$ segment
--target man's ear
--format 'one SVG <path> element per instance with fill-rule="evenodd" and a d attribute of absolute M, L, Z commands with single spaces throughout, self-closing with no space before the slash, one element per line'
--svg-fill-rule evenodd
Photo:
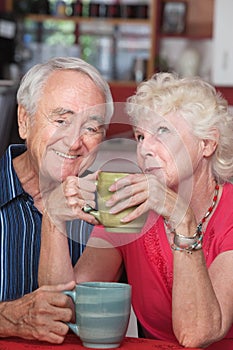
<path fill-rule="evenodd" d="M 210 157 L 215 151 L 218 145 L 219 141 L 219 131 L 215 128 L 213 128 L 212 131 L 212 135 L 211 139 L 206 139 L 202 140 L 203 150 L 203 156 L 208 157 Z"/>
<path fill-rule="evenodd" d="M 20 137 L 24 140 L 26 140 L 28 131 L 28 119 L 29 117 L 27 112 L 23 106 L 21 105 L 19 105 L 18 108 L 18 129 Z"/>

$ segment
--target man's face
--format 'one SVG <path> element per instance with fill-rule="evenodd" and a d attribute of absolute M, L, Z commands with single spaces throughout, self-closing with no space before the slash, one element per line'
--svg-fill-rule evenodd
<path fill-rule="evenodd" d="M 95 151 L 98 144 L 102 141 L 104 134 L 105 99 L 102 94 L 89 77 L 79 72 L 61 70 L 53 73 L 48 79 L 45 87 L 35 115 L 28 123 L 26 139 L 28 152 L 34 167 L 45 176 L 58 181 L 63 181 L 67 176 L 80 174 L 90 166 L 95 157 Z"/>

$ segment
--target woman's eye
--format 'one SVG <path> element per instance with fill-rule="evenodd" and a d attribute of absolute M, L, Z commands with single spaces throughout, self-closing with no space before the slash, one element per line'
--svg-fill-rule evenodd
<path fill-rule="evenodd" d="M 89 133 L 94 134 L 98 132 L 98 129 L 93 127 L 89 127 L 91 126 L 87 127 L 86 126 L 86 131 Z"/>
<path fill-rule="evenodd" d="M 161 135 L 167 132 L 169 132 L 169 129 L 166 127 L 162 126 L 158 128 L 157 133 L 159 135 Z"/>
<path fill-rule="evenodd" d="M 137 142 L 140 142 L 144 140 L 144 136 L 141 134 L 135 134 L 135 138 Z"/>

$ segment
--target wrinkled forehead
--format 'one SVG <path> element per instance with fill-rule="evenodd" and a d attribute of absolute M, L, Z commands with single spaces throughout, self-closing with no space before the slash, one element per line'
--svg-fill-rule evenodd
<path fill-rule="evenodd" d="M 148 106 L 137 104 L 131 103 L 127 103 L 126 106 L 126 110 L 129 116 L 131 121 L 136 125 L 137 123 L 141 123 L 144 120 L 151 120 L 163 117 L 162 113 L 159 113 L 159 110 Z"/>
<path fill-rule="evenodd" d="M 172 130 L 177 131 L 185 125 L 187 125 L 187 121 L 185 119 L 179 111 L 175 111 L 167 113 L 164 113 L 158 109 L 149 108 L 145 106 L 135 105 L 128 112 L 130 116 L 130 121 L 132 126 L 134 130 L 137 129 L 142 129 L 151 133 L 156 132 L 159 126 L 165 126 Z"/>
<path fill-rule="evenodd" d="M 106 104 L 101 104 L 97 105 L 85 108 L 75 113 L 77 117 L 83 120 L 94 120 L 92 119 L 99 121 L 100 123 L 104 123 L 106 120 L 106 112 L 107 114 L 106 108 Z"/>
<path fill-rule="evenodd" d="M 127 110 L 129 115 L 131 124 L 134 128 L 137 127 L 142 127 L 145 125 L 154 125 L 158 124 L 158 123 L 166 120 L 166 119 L 162 113 L 159 113 L 159 111 L 148 107 L 134 104 L 130 104 L 129 108 L 127 105 Z"/>

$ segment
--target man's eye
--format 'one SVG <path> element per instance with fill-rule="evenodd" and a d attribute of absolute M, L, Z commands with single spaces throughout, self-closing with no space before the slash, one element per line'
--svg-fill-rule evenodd
<path fill-rule="evenodd" d="M 58 118 L 54 121 L 56 125 L 60 127 L 61 126 L 65 126 L 63 127 L 68 126 L 71 124 L 71 118 Z"/>
<path fill-rule="evenodd" d="M 98 129 L 93 127 L 89 127 L 91 126 L 87 127 L 86 128 L 86 132 L 93 134 L 98 133 Z"/>
<path fill-rule="evenodd" d="M 54 123 L 61 125 L 66 125 L 67 121 L 66 123 L 66 120 L 62 119 L 58 119 L 54 121 L 56 122 Z"/>
<path fill-rule="evenodd" d="M 88 135 L 95 135 L 104 134 L 104 127 L 97 125 L 99 126 L 93 125 L 84 125 L 82 128 L 82 133 Z"/>

